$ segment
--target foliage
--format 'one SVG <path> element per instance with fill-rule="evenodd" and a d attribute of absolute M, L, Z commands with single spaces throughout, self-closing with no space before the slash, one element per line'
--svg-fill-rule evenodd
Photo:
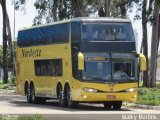
<path fill-rule="evenodd" d="M 14 82 L 15 78 L 13 81 L 13 77 L 12 79 L 10 79 L 8 84 L 3 84 L 2 80 L 0 80 L 0 91 L 13 92 L 15 93 L 16 91 L 15 80 Z"/>
<path fill-rule="evenodd" d="M 43 116 L 41 115 L 35 114 L 37 115 L 32 115 L 28 116 L 30 115 L 26 116 L 22 116 L 18 117 L 18 119 L 16 120 L 45 120 Z"/>
<path fill-rule="evenodd" d="M 26 12 L 24 11 L 26 10 L 25 7 L 26 0 L 13 0 L 14 3 L 15 1 L 15 9 L 18 10 Z"/>
<path fill-rule="evenodd" d="M 138 95 L 138 103 L 140 104 L 155 105 L 160 105 L 160 83 L 157 83 L 157 87 L 155 88 L 145 88 L 143 87 L 139 88 Z"/>
<path fill-rule="evenodd" d="M 12 75 L 13 76 L 10 76 L 9 80 L 9 84 L 15 84 L 16 80 L 16 77 Z"/>
<path fill-rule="evenodd" d="M 0 88 L 1 88 L 3 84 L 1 79 L 0 81 Z"/>
<path fill-rule="evenodd" d="M 37 11 L 37 14 L 34 19 L 33 21 L 33 25 L 45 23 L 43 22 L 49 23 L 54 21 L 67 19 L 75 17 L 82 17 L 86 16 L 95 15 L 96 12 L 105 12 L 105 9 L 107 9 L 109 10 L 110 16 L 115 17 L 126 17 L 127 11 L 128 9 L 133 7 L 133 2 L 138 0 L 107 0 L 108 1 L 109 5 L 109 8 L 105 8 L 107 7 L 103 4 L 107 1 L 105 0 L 36 0 L 34 4 L 35 7 Z M 27 1 L 25 0 L 16 0 L 15 4 L 16 4 L 15 8 L 17 9 L 15 10 L 25 11 L 25 5 Z"/>
<path fill-rule="evenodd" d="M 8 89 L 9 87 L 9 85 L 7 84 L 1 84 L 0 87 L 0 89 Z"/>
<path fill-rule="evenodd" d="M 10 51 L 11 50 L 7 49 L 7 55 L 8 67 L 11 68 L 12 68 L 13 64 L 12 59 L 11 61 Z M 0 65 L 2 68 L 3 64 L 3 49 L 1 45 L 0 47 Z M 15 51 L 17 44 L 16 40 L 15 42 L 14 40 L 12 43 L 14 54 L 15 56 Z"/>
<path fill-rule="evenodd" d="M 127 13 L 127 10 L 131 10 L 131 9 L 133 6 L 133 4 L 135 0 L 100 0 L 102 1 L 102 5 L 104 9 L 105 8 L 104 3 L 104 1 L 109 1 L 109 7 L 108 5 L 109 9 L 108 7 L 110 15 L 109 16 L 115 17 L 126 18 L 127 16 L 126 17 Z"/>

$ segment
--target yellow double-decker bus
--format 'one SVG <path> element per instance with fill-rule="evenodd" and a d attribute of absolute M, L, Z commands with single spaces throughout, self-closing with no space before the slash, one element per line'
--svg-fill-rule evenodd
<path fill-rule="evenodd" d="M 17 73 L 16 77 L 17 81 L 17 89 L 20 94 L 26 96 L 28 103 L 42 103 L 49 99 L 58 99 L 61 106 L 75 107 L 79 103 L 103 103 L 105 108 L 120 109 L 123 101 L 137 101 L 137 95 L 139 67 L 139 59 L 141 64 L 140 66 L 141 70 L 145 70 L 145 58 L 141 53 L 140 55 L 136 53 L 135 39 L 130 21 L 125 19 L 103 18 L 74 18 L 69 20 L 43 25 L 34 26 L 30 28 L 19 30 L 18 35 L 18 46 L 16 50 L 16 57 Z"/>

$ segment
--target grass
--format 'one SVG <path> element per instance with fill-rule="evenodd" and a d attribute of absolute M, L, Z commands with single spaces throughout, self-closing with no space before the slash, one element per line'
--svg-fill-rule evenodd
<path fill-rule="evenodd" d="M 16 92 L 16 87 L 12 84 L 3 84 L 1 80 L 0 81 L 0 91 L 14 92 Z"/>
<path fill-rule="evenodd" d="M 138 93 L 138 99 L 137 103 L 139 104 L 154 105 L 160 105 L 160 83 L 157 83 L 157 86 L 154 88 L 148 88 L 140 87 Z"/>
<path fill-rule="evenodd" d="M 16 120 L 45 120 L 43 116 L 41 115 L 32 115 L 28 116 L 22 116 L 18 117 L 18 119 Z"/>
<path fill-rule="evenodd" d="M 3 117 L 3 114 L 1 119 L 0 117 L 0 120 L 45 120 L 45 118 L 41 115 L 36 114 L 34 115 L 19 115 L 21 116 L 15 115 L 4 115 Z"/>

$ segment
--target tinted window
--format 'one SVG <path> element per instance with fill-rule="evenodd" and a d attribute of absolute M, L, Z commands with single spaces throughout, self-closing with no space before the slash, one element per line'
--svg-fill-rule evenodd
<path fill-rule="evenodd" d="M 82 41 L 87 41 L 85 42 L 90 41 L 134 41 L 134 37 L 132 28 L 130 23 L 83 23 L 82 26 L 82 33 L 81 38 L 82 36 Z"/>
<path fill-rule="evenodd" d="M 36 45 L 42 45 L 58 43 L 67 43 L 69 40 L 69 23 L 64 23 L 62 24 L 53 25 L 42 27 L 36 28 L 20 31 L 18 33 L 18 44 L 20 47 L 24 47 Z"/>
<path fill-rule="evenodd" d="M 72 22 L 71 25 L 71 36 L 72 42 L 76 42 L 79 41 L 80 35 L 80 26 L 79 22 Z"/>
<path fill-rule="evenodd" d="M 62 60 L 60 59 L 57 59 L 53 60 L 36 60 L 34 61 L 35 69 L 35 75 L 38 76 L 62 76 L 62 70 L 63 72 L 62 67 Z"/>

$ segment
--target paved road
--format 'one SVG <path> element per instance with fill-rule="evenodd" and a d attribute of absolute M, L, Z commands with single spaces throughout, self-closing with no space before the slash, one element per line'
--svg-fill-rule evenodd
<path fill-rule="evenodd" d="M 79 119 L 85 118 L 86 120 L 90 120 L 91 118 L 90 119 L 91 115 L 93 120 L 97 118 L 102 120 L 106 118 L 106 114 L 107 115 L 110 115 L 111 118 L 114 117 L 119 116 L 118 118 L 122 119 L 122 115 L 131 114 L 160 114 L 160 111 L 156 110 L 148 110 L 133 108 L 125 107 L 123 106 L 121 110 L 105 110 L 102 105 L 98 104 L 80 104 L 77 109 L 75 109 L 63 108 L 59 106 L 58 102 L 54 101 L 50 101 L 45 104 L 31 104 L 27 103 L 25 97 L 18 95 L 14 94 L 4 93 L 0 92 L 0 114 L 50 114 L 46 116 L 48 117 L 46 118 L 52 118 L 54 113 L 55 114 L 54 117 L 58 119 L 60 117 L 65 119 L 66 120 L 67 120 L 66 116 L 68 116 L 68 120 L 71 120 L 75 118 L 81 118 Z M 116 115 L 111 115 L 109 114 L 114 114 Z M 98 118 L 99 117 L 101 118 Z"/>

